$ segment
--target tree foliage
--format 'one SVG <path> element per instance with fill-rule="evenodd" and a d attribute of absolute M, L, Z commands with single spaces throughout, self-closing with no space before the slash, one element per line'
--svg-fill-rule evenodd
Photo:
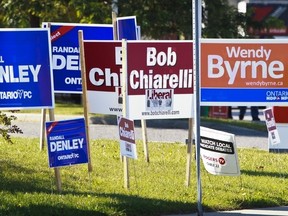
<path fill-rule="evenodd" d="M 149 38 L 158 39 L 175 39 L 179 38 L 192 39 L 192 0 L 106 0 L 32 0 L 0 0 L 0 27 L 11 27 L 15 28 L 34 27 L 40 27 L 42 22 L 58 22 L 112 24 L 112 3 L 117 3 L 119 17 L 136 15 L 137 19 L 137 23 L 141 28 L 141 34 Z M 239 14 L 236 9 L 228 5 L 227 0 L 204 0 L 203 15 L 203 37 L 210 38 L 237 38 L 242 36 L 239 33 L 239 27 L 245 30 L 245 22 L 247 18 L 243 14 Z M 10 140 L 9 133 L 17 133 L 22 131 L 16 126 L 12 126 L 12 120 L 16 120 L 14 115 L 9 117 L 0 111 L 0 122 L 2 126 L 0 133 L 5 139 Z"/>
<path fill-rule="evenodd" d="M 34 0 L 2 0 L 0 3 L 0 13 L 3 16 L 0 16 L 2 26 L 9 27 L 40 27 L 42 22 L 60 22 L 83 23 L 111 23 L 111 7 L 106 1 L 84 0 L 40 0 L 42 1 Z"/>
<path fill-rule="evenodd" d="M 17 117 L 13 115 L 8 116 L 6 113 L 0 112 L 0 121 L 1 125 L 0 130 L 0 134 L 7 142 L 12 143 L 10 133 L 23 133 L 21 129 L 17 126 L 16 125 L 12 125 L 12 121 L 17 119 Z"/>
<path fill-rule="evenodd" d="M 209 0 L 205 0 L 205 5 L 203 9 L 203 24 L 204 26 L 202 34 L 204 38 L 239 38 L 247 36 L 246 29 L 246 22 L 247 18 L 245 14 L 239 13 L 237 8 L 229 5 L 227 0 L 215 0 L 211 1 Z M 239 29 L 242 30 L 243 31 L 239 31 Z"/>
<path fill-rule="evenodd" d="M 58 22 L 112 24 L 112 3 L 117 3 L 119 17 L 124 16 L 130 16 L 135 15 L 137 18 L 137 23 L 141 28 L 141 33 L 149 38 L 160 39 L 175 39 L 179 38 L 192 39 L 192 0 L 186 0 L 106 0 L 40 0 L 0 0 L 0 27 L 40 27 L 42 22 Z M 246 17 L 242 14 L 238 13 L 237 9 L 229 5 L 227 0 L 202 0 L 205 6 L 203 9 L 203 37 L 216 38 L 235 38 L 240 37 L 238 26 L 245 26 Z"/>
<path fill-rule="evenodd" d="M 118 3 L 119 12 L 118 16 L 127 16 L 136 15 L 137 19 L 137 24 L 141 26 L 142 35 L 157 39 L 165 38 L 167 35 L 171 35 L 182 36 L 187 39 L 191 39 L 192 35 L 192 5 L 191 0 L 172 0 L 168 1 L 164 0 L 159 0 L 155 1 L 149 0 L 141 1 L 143 0 L 119 0 Z"/>

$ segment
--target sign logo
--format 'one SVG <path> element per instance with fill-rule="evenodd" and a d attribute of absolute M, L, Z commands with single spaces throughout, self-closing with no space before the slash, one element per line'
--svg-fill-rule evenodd
<path fill-rule="evenodd" d="M 46 122 L 47 142 L 48 146 L 49 164 L 50 167 L 56 167 L 73 165 L 77 164 L 88 163 L 87 147 L 85 126 L 85 122 L 82 118 L 80 119 L 76 119 L 60 121 L 50 122 Z"/>
<path fill-rule="evenodd" d="M 172 89 L 147 89 L 146 92 L 146 110 L 172 110 L 173 100 L 174 90 Z"/>
<path fill-rule="evenodd" d="M 23 89 L 19 89 L 15 91 L 0 91 L 0 99 L 9 99 L 9 100 L 13 99 L 17 100 L 15 99 L 32 99 L 32 92 L 30 91 L 24 91 Z"/>

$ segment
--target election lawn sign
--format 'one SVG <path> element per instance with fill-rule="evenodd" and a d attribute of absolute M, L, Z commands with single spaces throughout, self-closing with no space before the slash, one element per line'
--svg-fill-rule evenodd
<path fill-rule="evenodd" d="M 93 24 L 59 23 L 48 23 L 44 22 L 41 26 L 50 28 L 51 35 L 52 53 L 53 67 L 54 83 L 55 93 L 71 93 L 82 94 L 82 84 L 80 68 L 79 48 L 78 33 L 79 30 L 82 30 L 84 39 L 89 40 L 113 40 L 113 25 L 103 24 Z"/>
<path fill-rule="evenodd" d="M 201 105 L 220 105 L 265 106 L 274 106 L 278 104 L 288 105 L 288 75 L 286 72 L 288 68 L 288 57 L 284 51 L 288 48 L 287 40 L 253 39 L 216 39 L 203 39 L 201 42 Z"/>
<path fill-rule="evenodd" d="M 122 89 L 122 49 L 120 41 L 100 41 L 88 39 L 84 37 L 83 39 L 84 47 L 84 56 L 87 85 L 87 95 L 89 110 L 92 113 L 108 114 L 117 115 L 122 115 L 122 109 L 123 98 Z M 136 28 L 137 28 L 136 17 L 134 16 L 128 17 L 119 17 L 116 19 L 117 25 L 117 38 L 122 39 L 134 40 L 138 39 Z"/>
<path fill-rule="evenodd" d="M 136 16 L 130 16 L 126 17 L 117 17 L 116 21 L 117 25 L 117 36 L 118 40 L 126 39 L 129 40 L 139 40 L 140 38 L 140 32 L 138 35 L 137 25 Z"/>
<path fill-rule="evenodd" d="M 263 111 L 266 123 L 268 134 L 269 141 L 270 141 L 272 145 L 276 145 L 280 143 L 280 139 L 279 134 L 277 128 L 276 122 L 274 116 L 272 107 L 270 107 L 263 110 Z"/>
<path fill-rule="evenodd" d="M 73 165 L 79 164 L 88 163 L 87 145 L 85 125 L 85 121 L 83 117 L 79 119 L 73 119 L 67 120 L 46 122 L 46 129 L 48 150 L 49 162 L 49 167 L 57 167 Z"/>
<path fill-rule="evenodd" d="M 127 77 L 126 81 L 127 91 L 127 117 L 130 119 L 160 119 L 183 118 L 191 118 L 193 115 L 193 78 L 192 45 L 192 41 L 127 41 L 127 62 L 122 62 L 127 65 Z"/>
<path fill-rule="evenodd" d="M 122 79 L 121 73 L 122 63 L 122 56 L 121 54 L 122 50 L 120 41 L 94 41 L 84 40 L 84 54 L 86 75 L 87 91 L 87 97 L 89 109 L 89 112 L 94 113 L 106 114 L 115 115 L 122 115 L 122 110 L 123 96 L 121 87 Z"/>
<path fill-rule="evenodd" d="M 9 109 L 42 108 L 53 108 L 54 104 L 53 89 L 50 53 L 50 49 L 49 31 L 46 29 L 35 28 L 31 29 L 1 29 L 0 32 L 0 84 L 1 82 L 0 97 L 1 101 L 0 106 L 1 110 Z"/>
<path fill-rule="evenodd" d="M 183 42 L 175 41 L 158 42 L 130 41 L 127 42 L 127 68 L 132 70 L 127 73 L 127 80 L 122 80 L 122 51 L 121 42 L 117 41 L 92 41 L 84 40 L 84 52 L 87 86 L 87 94 L 89 102 L 89 110 L 93 113 L 112 114 L 119 115 L 122 111 L 123 92 L 121 88 L 123 81 L 127 83 L 128 93 L 127 102 L 129 119 L 171 118 L 191 118 L 193 111 L 192 103 L 193 95 L 192 50 L 192 41 L 187 41 Z M 181 104 L 185 101 L 185 107 Z M 136 110 L 135 106 L 139 107 Z"/>
<path fill-rule="evenodd" d="M 235 136 L 236 135 L 204 127 L 200 127 L 200 152 L 203 163 L 206 170 L 210 173 L 216 175 L 236 176 L 240 175 L 240 168 L 238 160 L 237 149 L 235 142 Z"/>
<path fill-rule="evenodd" d="M 137 155 L 136 146 L 135 136 L 134 121 L 123 117 L 118 116 L 119 137 L 120 139 L 120 151 L 122 156 L 125 156 L 130 158 L 137 159 Z"/>

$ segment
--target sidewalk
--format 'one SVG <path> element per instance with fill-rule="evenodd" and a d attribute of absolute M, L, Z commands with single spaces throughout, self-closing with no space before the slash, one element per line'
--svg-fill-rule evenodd
<path fill-rule="evenodd" d="M 203 216 L 288 216 L 288 206 L 284 206 L 282 207 L 273 207 L 269 208 L 253 209 L 247 209 L 231 211 L 213 212 L 205 213 L 204 211 Z M 199 216 L 196 214 L 186 214 L 184 215 L 180 215 L 183 216 Z M 179 215 L 168 215 L 171 216 L 181 216 Z"/>

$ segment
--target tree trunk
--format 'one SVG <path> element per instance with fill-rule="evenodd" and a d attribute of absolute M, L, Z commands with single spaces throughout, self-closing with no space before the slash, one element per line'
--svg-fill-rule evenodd
<path fill-rule="evenodd" d="M 30 24 L 31 27 L 36 27 L 36 28 L 40 27 L 40 17 L 30 14 L 29 16 Z"/>

